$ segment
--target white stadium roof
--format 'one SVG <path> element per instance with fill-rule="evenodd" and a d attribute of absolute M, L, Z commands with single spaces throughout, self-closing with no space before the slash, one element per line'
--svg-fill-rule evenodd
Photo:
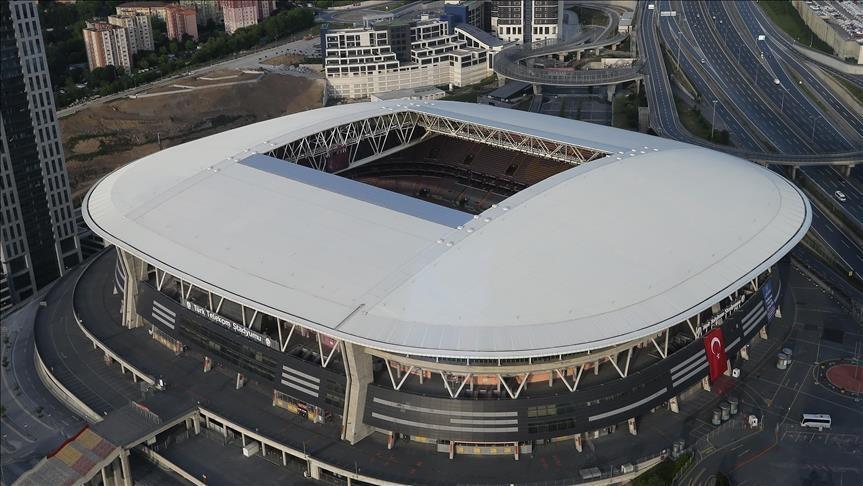
<path fill-rule="evenodd" d="M 658 332 L 720 301 L 780 259 L 803 237 L 812 219 L 808 201 L 794 185 L 760 166 L 717 152 L 659 138 L 556 117 L 465 103 L 393 101 L 344 105 L 300 113 L 228 131 L 149 155 L 108 175 L 90 191 L 83 207 L 87 223 L 108 241 L 185 280 L 262 311 L 338 338 L 393 352 L 448 357 L 515 357 L 568 353 L 617 344 Z M 352 120 L 405 109 L 586 146 L 614 154 L 557 174 L 510 197 L 477 217 L 253 153 Z"/>

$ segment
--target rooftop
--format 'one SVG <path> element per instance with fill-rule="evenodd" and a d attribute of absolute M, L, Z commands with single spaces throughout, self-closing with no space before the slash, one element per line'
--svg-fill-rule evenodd
<path fill-rule="evenodd" d="M 323 108 L 243 127 L 158 152 L 119 169 L 99 182 L 84 200 L 84 219 L 105 239 L 197 285 L 244 304 L 336 337 L 381 349 L 412 354 L 460 357 L 514 357 L 569 353 L 617 344 L 657 332 L 718 302 L 779 260 L 804 236 L 811 218 L 809 203 L 794 185 L 764 168 L 724 154 L 674 141 L 561 118 L 467 103 L 384 101 Z M 589 147 L 612 154 L 553 176 L 512 196 L 475 217 L 370 187 L 358 189 L 344 179 L 257 154 L 332 126 L 397 111 L 411 111 Z"/>

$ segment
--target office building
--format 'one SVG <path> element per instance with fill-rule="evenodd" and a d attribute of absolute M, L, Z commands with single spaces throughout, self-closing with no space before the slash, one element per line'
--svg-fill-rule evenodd
<path fill-rule="evenodd" d="M 40 27 L 37 2 L 30 0 L 0 2 L 0 108 L 0 199 L 2 203 L 0 214 L 0 302 L 3 307 L 27 298 L 80 262 L 80 252 L 69 185 L 46 58 Z"/>
<path fill-rule="evenodd" d="M 490 50 L 479 46 L 478 37 L 492 37 L 468 25 L 473 33 L 459 27 L 450 35 L 448 21 L 426 19 L 410 23 L 400 20 L 379 23 L 369 28 L 354 28 L 329 31 L 322 30 L 324 66 L 329 88 L 334 96 L 349 98 L 365 98 L 377 93 L 428 86 L 462 86 L 480 81 L 491 73 Z"/>
<path fill-rule="evenodd" d="M 520 43 L 528 43 L 558 38 L 562 33 L 563 4 L 562 0 L 501 0 L 492 2 L 491 13 L 491 29 L 499 38 Z"/>

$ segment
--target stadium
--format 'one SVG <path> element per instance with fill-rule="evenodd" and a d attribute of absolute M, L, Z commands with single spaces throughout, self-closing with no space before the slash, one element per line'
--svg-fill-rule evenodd
<path fill-rule="evenodd" d="M 236 374 L 237 388 L 248 382 L 271 391 L 273 404 L 321 424 L 340 424 L 340 439 L 352 444 L 379 433 L 392 445 L 399 439 L 427 443 L 441 452 L 505 453 L 517 456 L 550 441 L 571 440 L 580 451 L 586 434 L 604 434 L 622 424 L 636 435 L 639 419 L 662 407 L 678 412 L 680 396 L 695 387 L 707 387 L 730 369 L 729 361 L 748 354 L 747 347 L 781 311 L 787 255 L 808 230 L 812 213 L 804 194 L 778 174 L 735 157 L 666 139 L 556 117 L 473 104 L 398 100 L 327 107 L 251 125 L 160 151 L 113 172 L 91 189 L 82 206 L 87 225 L 115 248 L 114 288 L 122 298 L 122 324 L 129 330 L 145 327 L 152 338 L 173 352 L 199 355 L 205 372 L 216 366 Z"/>

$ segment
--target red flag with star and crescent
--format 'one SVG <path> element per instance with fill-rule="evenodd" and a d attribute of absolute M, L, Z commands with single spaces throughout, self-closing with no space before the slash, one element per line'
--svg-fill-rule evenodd
<path fill-rule="evenodd" d="M 727 357 L 725 349 L 723 334 L 721 328 L 715 328 L 704 336 L 704 344 L 709 365 L 709 374 L 711 381 L 715 380 L 727 370 Z"/>

